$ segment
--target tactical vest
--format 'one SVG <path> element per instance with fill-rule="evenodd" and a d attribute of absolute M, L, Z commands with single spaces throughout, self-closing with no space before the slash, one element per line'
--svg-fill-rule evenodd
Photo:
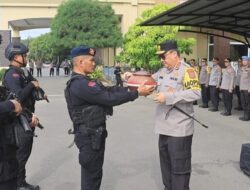
<path fill-rule="evenodd" d="M 33 94 L 28 98 L 26 98 L 22 105 L 23 107 L 27 108 L 32 112 L 36 111 L 35 110 L 35 100 L 33 96 Z M 26 76 L 25 75 L 21 68 L 16 68 L 21 77 L 23 81 L 22 88 L 23 88 L 28 85 L 31 80 L 30 77 Z M 11 89 L 8 86 L 5 78 L 7 73 L 8 72 L 12 69 L 16 69 L 11 67 L 5 71 L 2 84 L 9 90 Z"/>
<path fill-rule="evenodd" d="M 80 106 L 73 106 L 72 104 L 71 97 L 69 89 L 70 86 L 73 81 L 78 78 L 86 78 L 83 76 L 79 75 L 75 75 L 68 81 L 66 87 L 64 91 L 67 104 L 68 111 L 71 119 L 74 125 L 74 129 L 76 130 L 75 127 L 78 126 L 83 126 L 87 128 L 97 129 L 99 127 L 103 125 L 104 126 L 105 125 L 106 117 L 105 107 L 100 106 L 87 103 L 84 104 Z"/>

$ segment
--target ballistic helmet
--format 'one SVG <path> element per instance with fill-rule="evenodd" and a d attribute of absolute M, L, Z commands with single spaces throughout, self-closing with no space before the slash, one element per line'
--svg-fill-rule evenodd
<path fill-rule="evenodd" d="M 5 56 L 8 60 L 12 60 L 15 54 L 16 55 L 22 55 L 27 53 L 28 52 L 28 48 L 23 44 L 19 42 L 13 42 L 9 43 L 5 50 Z"/>

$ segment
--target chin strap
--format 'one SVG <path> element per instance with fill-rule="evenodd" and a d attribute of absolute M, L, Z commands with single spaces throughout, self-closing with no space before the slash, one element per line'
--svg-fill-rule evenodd
<path fill-rule="evenodd" d="M 26 65 L 24 63 L 24 55 L 22 55 L 22 62 L 20 62 L 16 60 L 13 61 L 17 62 L 21 67 L 26 67 Z"/>

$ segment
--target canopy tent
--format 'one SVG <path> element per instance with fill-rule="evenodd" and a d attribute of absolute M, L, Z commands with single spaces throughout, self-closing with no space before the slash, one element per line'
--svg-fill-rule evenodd
<path fill-rule="evenodd" d="M 141 26 L 150 26 L 169 25 L 190 26 L 199 28 L 199 30 L 191 29 L 193 30 L 179 30 L 186 32 L 192 32 L 218 36 L 230 39 L 241 42 L 250 47 L 250 0 L 189 0 L 177 6 L 154 17 L 141 23 Z M 232 37 L 226 33 L 228 32 L 233 34 L 237 34 L 237 36 L 243 36 L 239 38 Z M 207 29 L 212 29 L 221 31 L 221 34 L 216 33 L 206 30 Z"/>

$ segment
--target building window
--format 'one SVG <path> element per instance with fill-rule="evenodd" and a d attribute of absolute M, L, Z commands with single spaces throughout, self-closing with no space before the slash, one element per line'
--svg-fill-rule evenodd
<path fill-rule="evenodd" d="M 214 37 L 212 36 L 208 36 L 208 61 L 212 61 L 212 60 L 214 56 Z"/>
<path fill-rule="evenodd" d="M 239 42 L 230 42 L 230 56 L 233 61 L 236 61 L 243 56 L 248 56 L 250 51 L 250 49 L 246 46 L 243 44 Z"/>

